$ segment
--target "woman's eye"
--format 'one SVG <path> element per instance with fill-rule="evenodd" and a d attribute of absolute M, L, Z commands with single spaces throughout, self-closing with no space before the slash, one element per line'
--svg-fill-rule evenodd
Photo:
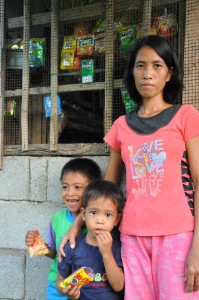
<path fill-rule="evenodd" d="M 136 67 L 137 69 L 141 69 L 143 66 L 143 64 L 137 64 Z"/>
<path fill-rule="evenodd" d="M 160 68 L 162 66 L 160 64 L 156 64 L 154 65 L 156 68 Z"/>

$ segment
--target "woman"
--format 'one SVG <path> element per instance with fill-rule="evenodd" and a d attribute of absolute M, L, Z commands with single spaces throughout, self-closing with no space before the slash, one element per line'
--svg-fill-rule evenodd
<path fill-rule="evenodd" d="M 180 78 L 179 65 L 175 53 L 167 40 L 159 36 L 148 36 L 140 39 L 136 44 L 131 54 L 125 75 L 125 85 L 129 94 L 136 103 L 140 105 L 140 109 L 118 118 L 114 123 L 104 139 L 110 146 L 110 157 L 106 173 L 104 178 L 118 184 L 123 161 L 126 169 L 126 201 L 120 226 L 122 249 L 122 254 L 125 276 L 125 300 L 140 299 L 144 300 L 167 299 L 199 299 L 199 176 L 199 113 L 190 105 L 175 105 L 182 89 L 182 82 Z"/>

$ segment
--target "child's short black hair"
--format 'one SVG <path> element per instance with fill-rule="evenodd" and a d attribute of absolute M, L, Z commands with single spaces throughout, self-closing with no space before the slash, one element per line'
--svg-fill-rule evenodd
<path fill-rule="evenodd" d="M 66 163 L 62 169 L 61 174 L 60 180 L 62 180 L 63 176 L 68 173 L 71 172 L 78 172 L 82 174 L 87 177 L 90 181 L 96 180 L 100 180 L 101 178 L 101 170 L 97 163 L 92 160 L 93 159 L 85 158 L 75 158 Z"/>
<path fill-rule="evenodd" d="M 85 210 L 88 204 L 90 200 L 91 201 L 92 201 L 102 197 L 106 199 L 106 198 L 110 200 L 118 206 L 118 212 L 121 213 L 122 211 L 124 199 L 123 193 L 121 189 L 118 186 L 111 182 L 106 180 L 97 180 L 99 181 L 94 181 L 89 184 L 86 188 L 83 194 L 83 203 L 82 205 Z"/>

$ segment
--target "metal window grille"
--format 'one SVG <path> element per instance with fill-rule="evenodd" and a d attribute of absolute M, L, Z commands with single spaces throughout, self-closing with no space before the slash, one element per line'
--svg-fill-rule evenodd
<path fill-rule="evenodd" d="M 1 15 L 5 17 L 1 24 L 1 29 L 5 37 L 5 42 L 1 41 L 1 49 L 5 48 L 6 56 L 6 65 L 4 69 L 5 81 L 1 81 L 1 96 L 4 101 L 0 117 L 5 120 L 1 132 L 2 141 L 4 135 L 4 149 L 0 152 L 7 154 L 12 152 L 6 152 L 7 146 L 16 145 L 20 146 L 18 153 L 40 154 L 42 145 L 48 150 L 45 154 L 63 154 L 76 155 L 85 153 L 96 154 L 105 154 L 103 142 L 103 137 L 115 119 L 126 112 L 129 108 L 123 84 L 123 77 L 130 51 L 137 38 L 146 34 L 159 34 L 165 36 L 173 45 L 181 64 L 185 88 L 182 98 L 177 100 L 186 103 L 191 103 L 199 109 L 198 90 L 198 52 L 199 32 L 197 26 L 197 15 L 199 11 L 198 1 L 194 0 L 187 1 L 181 0 L 143 0 L 139 1 L 115 0 L 102 1 L 88 0 L 72 0 L 68 1 L 58 0 L 28 0 L 20 1 L 9 0 L 5 1 L 1 0 Z M 50 112 L 48 106 L 49 102 L 51 107 Z"/>

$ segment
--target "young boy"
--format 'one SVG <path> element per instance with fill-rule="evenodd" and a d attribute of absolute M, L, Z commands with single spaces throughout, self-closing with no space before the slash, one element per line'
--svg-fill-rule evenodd
<path fill-rule="evenodd" d="M 59 247 L 60 242 L 65 234 L 69 229 L 76 217 L 80 212 L 82 205 L 82 199 L 83 193 L 88 184 L 94 180 L 98 180 L 101 179 L 101 172 L 99 167 L 93 160 L 85 158 L 76 158 L 66 163 L 61 172 L 62 193 L 62 197 L 67 209 L 59 211 L 52 216 L 49 228 L 48 254 L 45 255 L 53 259 L 54 259 L 51 265 L 48 276 L 47 300 L 68 299 L 66 296 L 62 296 L 56 289 L 56 280 L 58 271 L 57 268 L 58 258 L 57 254 Z M 39 232 L 36 230 L 29 230 L 26 235 L 26 245 L 28 246 L 32 245 L 35 239 Z"/>
<path fill-rule="evenodd" d="M 58 265 L 58 275 L 56 285 L 57 289 L 61 294 L 65 295 L 71 299 L 90 300 L 100 300 L 104 299 L 113 300 L 123 299 L 122 293 L 120 293 L 124 287 L 124 278 L 123 267 L 121 257 L 121 252 L 120 243 L 114 236 L 112 232 L 113 228 L 117 225 L 121 217 L 121 213 L 123 204 L 123 195 L 120 189 L 114 183 L 107 181 L 96 181 L 89 184 L 89 185 L 85 190 L 83 196 L 82 218 L 85 221 L 88 232 L 81 235 L 77 240 L 75 249 L 71 249 L 69 243 L 65 247 L 65 251 L 66 255 Z M 64 289 L 60 287 L 60 282 L 62 281 L 72 273 L 83 266 L 89 267 L 94 271 L 95 279 L 80 289 L 76 286 L 72 288 L 70 286 Z"/>

